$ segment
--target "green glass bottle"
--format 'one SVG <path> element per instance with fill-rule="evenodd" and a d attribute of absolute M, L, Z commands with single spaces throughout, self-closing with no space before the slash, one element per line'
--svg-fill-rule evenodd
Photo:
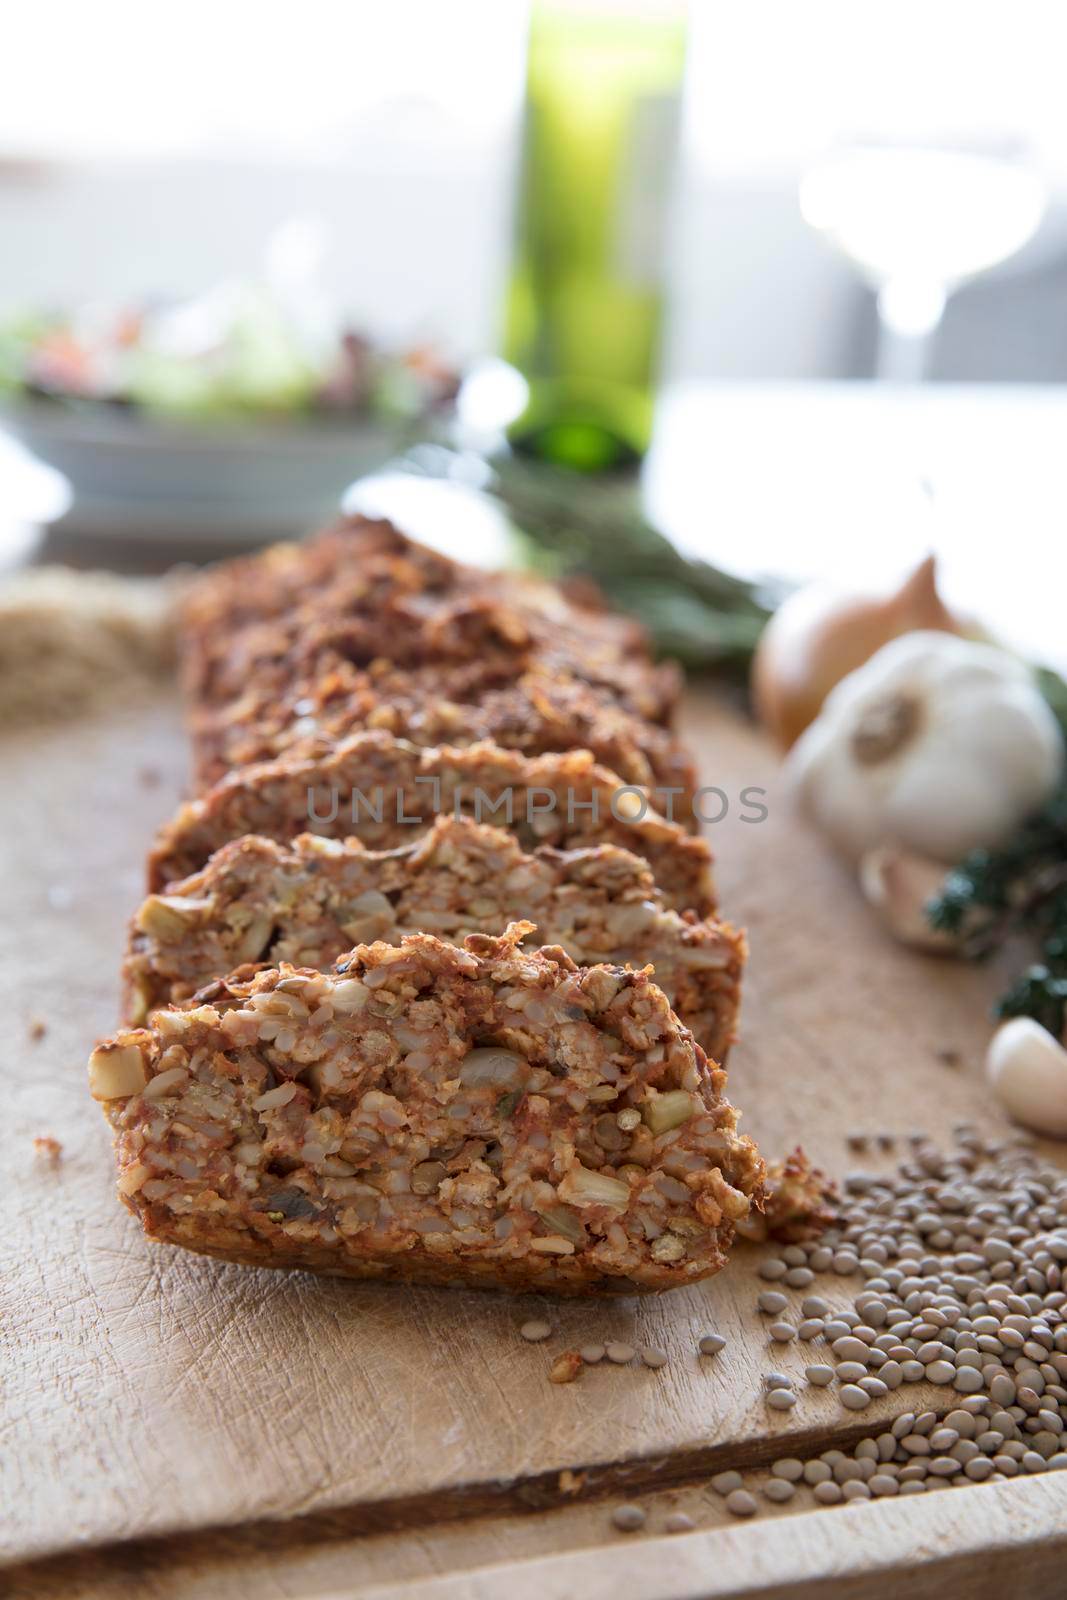
<path fill-rule="evenodd" d="M 530 30 L 524 134 L 516 225 L 515 259 L 508 294 L 505 354 L 530 385 L 528 404 L 508 433 L 514 447 L 572 468 L 595 470 L 635 461 L 649 445 L 663 300 L 662 280 L 666 214 L 676 147 L 685 57 L 685 9 L 671 0 L 535 0 Z"/>

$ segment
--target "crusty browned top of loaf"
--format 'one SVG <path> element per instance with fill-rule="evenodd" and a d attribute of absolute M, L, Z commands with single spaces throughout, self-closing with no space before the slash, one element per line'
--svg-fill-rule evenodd
<path fill-rule="evenodd" d="M 611 844 L 562 852 L 545 846 L 526 854 L 514 834 L 463 818 L 443 817 L 409 844 L 389 851 L 370 851 L 358 844 L 303 834 L 288 845 L 253 835 L 236 840 L 218 850 L 201 871 L 145 901 L 133 920 L 125 969 L 128 1019 L 139 1025 L 160 1005 L 186 1003 L 204 984 L 252 963 L 327 968 L 354 944 L 380 940 L 396 943 L 407 934 L 421 930 L 460 943 L 469 932 L 496 934 L 519 918 L 536 924 L 536 943 L 562 946 L 579 964 L 651 965 L 656 982 L 710 1057 L 722 1064 L 735 1035 L 745 948 L 743 935 L 723 923 L 681 914 L 667 906 L 645 861 Z"/>
<path fill-rule="evenodd" d="M 224 706 L 241 698 L 254 677 L 265 694 L 282 693 L 295 679 L 312 680 L 345 663 L 364 668 L 381 659 L 404 665 L 484 661 L 504 678 L 513 678 L 530 666 L 588 681 L 650 720 L 665 721 L 677 700 L 681 680 L 675 668 L 650 662 L 644 632 L 636 621 L 600 608 L 572 603 L 556 586 L 519 574 L 484 572 L 455 562 L 407 538 L 389 523 L 357 517 L 345 519 L 304 543 L 275 545 L 262 553 L 213 568 L 192 586 L 181 612 L 180 631 L 186 692 L 193 705 Z"/>
<path fill-rule="evenodd" d="M 644 970 L 578 966 L 559 949 L 524 950 L 527 923 L 498 938 L 471 936 L 461 948 L 425 934 L 356 948 L 328 974 L 285 966 L 210 986 L 194 1008 L 159 1011 L 148 1029 L 125 1031 L 98 1047 L 90 1061 L 90 1084 L 115 1130 L 120 1192 L 153 1237 L 240 1261 L 348 1275 L 579 1293 L 659 1290 L 689 1284 L 721 1268 L 736 1225 L 759 1200 L 764 1166 L 724 1095 L 725 1074 L 710 1063 Z"/>
<path fill-rule="evenodd" d="M 201 797 L 184 805 L 160 833 L 148 863 L 148 887 L 152 892 L 199 870 L 219 847 L 250 832 L 286 842 L 309 830 L 334 839 L 354 836 L 379 849 L 410 843 L 415 828 L 428 826 L 438 815 L 462 814 L 510 829 L 529 848 L 542 843 L 570 849 L 611 842 L 646 859 L 669 905 L 705 916 L 715 908 L 708 843 L 659 815 L 638 791 L 624 786 L 615 774 L 597 765 L 587 751 L 529 757 L 490 744 L 422 749 L 386 733 L 359 733 L 322 758 L 301 761 L 286 759 L 236 770 Z"/>
<path fill-rule="evenodd" d="M 487 739 L 530 756 L 585 748 L 627 782 L 650 788 L 658 810 L 672 809 L 680 821 L 692 819 L 697 777 L 692 756 L 670 731 L 639 716 L 601 690 L 577 679 L 535 669 L 503 678 L 492 663 L 479 661 L 403 668 L 384 660 L 365 670 L 344 661 L 298 676 L 278 690 L 266 689 L 254 672 L 239 699 L 224 707 L 191 708 L 189 719 L 198 788 L 207 788 L 234 768 L 291 754 L 297 758 L 322 753 L 361 729 L 382 729 L 422 746 L 477 743 Z"/>

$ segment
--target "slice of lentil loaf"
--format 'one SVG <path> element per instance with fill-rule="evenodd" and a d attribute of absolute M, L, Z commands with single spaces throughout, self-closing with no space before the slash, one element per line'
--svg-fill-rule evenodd
<path fill-rule="evenodd" d="M 292 755 L 298 758 L 321 754 L 360 729 L 384 729 L 421 746 L 473 744 L 488 739 L 503 747 L 534 755 L 585 748 L 627 782 L 649 788 L 657 808 L 692 823 L 697 779 L 693 758 L 672 733 L 618 704 L 604 691 L 575 678 L 534 669 L 504 680 L 491 663 L 473 662 L 407 668 L 382 660 L 369 669 L 356 669 L 346 662 L 294 679 L 279 692 L 267 691 L 254 674 L 240 699 L 223 708 L 191 709 L 189 720 L 198 789 L 205 789 L 236 767 Z"/>
<path fill-rule="evenodd" d="M 218 848 L 249 833 L 287 842 L 308 830 L 332 838 L 356 836 L 371 847 L 388 848 L 412 842 L 414 828 L 428 826 L 437 816 L 461 814 L 509 828 L 526 847 L 548 844 L 566 849 L 613 843 L 646 859 L 668 905 L 706 915 L 714 909 L 710 851 L 705 841 L 659 815 L 644 796 L 595 763 L 588 751 L 529 757 L 485 743 L 462 748 L 420 748 L 384 732 L 359 733 L 319 759 L 284 759 L 236 770 L 201 797 L 185 804 L 160 833 L 147 865 L 150 892 L 199 871 Z"/>
<path fill-rule="evenodd" d="M 725 1074 L 709 1061 L 646 973 L 608 966 L 579 967 L 559 949 L 523 950 L 529 924 L 517 924 L 502 937 L 470 936 L 463 949 L 426 935 L 356 948 L 328 974 L 286 966 L 219 982 L 195 1008 L 157 1011 L 151 1028 L 122 1032 L 99 1046 L 89 1061 L 90 1086 L 114 1129 L 121 1194 L 151 1237 L 233 1261 L 350 1276 L 573 1293 L 628 1293 L 684 1286 L 721 1269 L 737 1223 L 760 1201 L 763 1164 L 724 1095 Z"/>
<path fill-rule="evenodd" d="M 503 683 L 532 668 L 595 685 L 615 701 L 651 721 L 668 721 L 678 697 L 681 679 L 675 667 L 650 661 L 645 633 L 637 622 L 599 607 L 569 601 L 556 586 L 523 575 L 485 572 L 459 564 L 405 537 L 389 523 L 353 517 L 300 544 L 282 544 L 211 570 L 190 587 L 179 620 L 187 701 L 194 707 L 228 707 L 243 700 L 251 683 L 267 699 L 283 696 L 296 682 L 313 683 L 346 666 L 365 669 L 380 660 L 406 667 L 477 663 Z"/>
<path fill-rule="evenodd" d="M 722 1064 L 735 1035 L 745 951 L 744 936 L 724 923 L 681 914 L 666 905 L 645 862 L 612 844 L 562 852 L 545 846 L 527 855 L 513 834 L 465 819 L 442 817 L 421 837 L 391 852 L 368 851 L 359 844 L 302 834 L 289 845 L 250 835 L 221 847 L 201 871 L 145 901 L 133 920 L 125 968 L 126 1016 L 139 1025 L 160 1005 L 187 1003 L 206 984 L 249 963 L 327 968 L 354 944 L 380 940 L 396 943 L 405 935 L 422 930 L 460 944 L 468 932 L 495 934 L 520 918 L 536 924 L 537 942 L 561 946 L 578 964 L 651 965 L 657 984 L 710 1057 Z"/>

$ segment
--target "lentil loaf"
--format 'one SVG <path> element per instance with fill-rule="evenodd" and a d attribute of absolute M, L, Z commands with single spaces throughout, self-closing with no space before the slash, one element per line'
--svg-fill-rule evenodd
<path fill-rule="evenodd" d="M 532 668 L 595 685 L 614 701 L 653 722 L 668 722 L 679 695 L 680 677 L 674 666 L 652 663 L 640 624 L 592 604 L 572 603 L 556 586 L 522 575 L 484 572 L 453 561 L 405 537 L 389 522 L 346 518 L 304 543 L 274 545 L 265 552 L 215 567 L 190 587 L 180 615 L 184 683 L 191 706 L 225 708 L 242 701 L 251 682 L 265 699 L 283 696 L 296 682 L 313 683 L 348 665 L 365 669 L 379 660 L 406 667 L 477 663 L 503 683 Z"/>
<path fill-rule="evenodd" d="M 327 968 L 354 944 L 380 940 L 396 943 L 408 933 L 426 931 L 460 944 L 470 932 L 494 934 L 520 918 L 535 923 L 539 943 L 561 946 L 578 964 L 652 965 L 655 981 L 711 1058 L 723 1063 L 735 1035 L 745 948 L 743 935 L 722 922 L 682 915 L 666 905 L 645 862 L 613 844 L 563 851 L 544 846 L 527 855 L 512 833 L 467 819 L 443 817 L 417 839 L 390 851 L 369 851 L 359 844 L 304 834 L 288 845 L 253 835 L 234 840 L 217 851 L 200 871 L 145 901 L 133 920 L 125 968 L 126 1016 L 139 1025 L 161 1005 L 187 1003 L 206 984 L 249 963 Z"/>
<path fill-rule="evenodd" d="M 689 1284 L 722 1268 L 736 1225 L 760 1202 L 763 1165 L 724 1094 L 725 1074 L 710 1062 L 646 973 L 610 966 L 578 967 L 561 949 L 523 950 L 530 926 L 520 922 L 498 938 L 473 934 L 461 948 L 425 934 L 356 948 L 326 973 L 286 965 L 215 984 L 194 1008 L 158 1010 L 150 1028 L 128 1030 L 99 1045 L 89 1061 L 90 1086 L 114 1129 L 121 1195 L 152 1237 L 233 1261 L 347 1276 L 577 1293 L 655 1291 Z"/>
<path fill-rule="evenodd" d="M 358 733 L 321 758 L 279 760 L 239 769 L 181 808 L 159 834 L 147 868 L 150 893 L 200 870 L 220 846 L 251 833 L 286 843 L 308 830 L 335 839 L 356 836 L 371 847 L 387 848 L 412 842 L 414 827 L 426 827 L 439 815 L 471 815 L 477 820 L 506 824 L 526 847 L 547 844 L 568 850 L 612 842 L 647 860 L 668 905 L 705 916 L 715 908 L 708 843 L 658 814 L 644 796 L 595 763 L 588 750 L 530 758 L 488 742 L 463 748 L 421 748 L 384 732 Z"/>
<path fill-rule="evenodd" d="M 198 789 L 203 790 L 237 767 L 290 754 L 299 758 L 327 752 L 345 737 L 362 729 L 384 729 L 421 746 L 470 744 L 486 740 L 531 755 L 585 748 L 627 782 L 649 788 L 657 808 L 692 826 L 695 820 L 696 769 L 691 755 L 671 732 L 618 703 L 603 688 L 538 668 L 511 677 L 490 660 L 405 667 L 383 659 L 363 669 L 342 660 L 296 675 L 281 688 L 266 688 L 254 673 L 241 696 L 224 707 L 191 708 L 189 719 Z"/>

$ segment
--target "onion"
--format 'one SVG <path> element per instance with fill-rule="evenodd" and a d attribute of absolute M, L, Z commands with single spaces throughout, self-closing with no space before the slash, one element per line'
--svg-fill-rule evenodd
<path fill-rule="evenodd" d="M 674 1129 L 690 1119 L 698 1109 L 698 1104 L 688 1092 L 683 1090 L 675 1090 L 653 1095 L 641 1108 L 644 1120 L 652 1133 L 657 1136 Z"/>
<path fill-rule="evenodd" d="M 885 597 L 841 593 L 822 583 L 811 584 L 788 598 L 778 609 L 761 636 L 752 668 L 752 697 L 758 717 L 782 748 L 789 748 L 815 718 L 831 689 L 892 639 L 917 629 L 961 633 L 964 629 L 942 602 L 936 586 L 936 557 L 929 555 L 893 596 Z"/>
<path fill-rule="evenodd" d="M 563 1199 L 577 1205 L 605 1205 L 615 1209 L 626 1210 L 631 1196 L 629 1186 L 623 1181 L 589 1169 L 579 1164 L 571 1169 L 559 1186 L 558 1192 Z"/>

